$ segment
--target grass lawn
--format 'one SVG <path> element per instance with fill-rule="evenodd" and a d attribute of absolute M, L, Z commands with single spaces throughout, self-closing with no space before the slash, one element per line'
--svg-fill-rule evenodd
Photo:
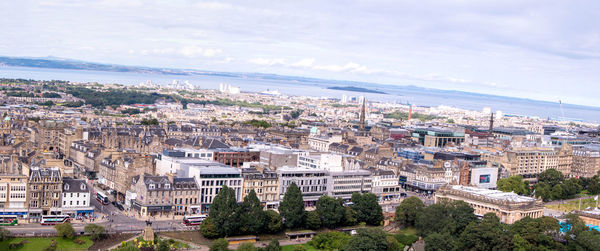
<path fill-rule="evenodd" d="M 407 227 L 409 228 L 404 228 L 394 232 L 395 233 L 400 233 L 406 235 L 412 235 L 417 236 L 417 232 L 416 228 L 412 227 Z"/>
<path fill-rule="evenodd" d="M 307 244 L 298 244 L 298 245 L 290 245 L 282 246 L 281 249 L 283 251 L 293 251 L 295 246 L 296 246 L 300 245 L 305 247 L 307 251 L 318 251 L 318 249 L 316 249 L 313 247 Z"/>
<path fill-rule="evenodd" d="M 569 212 L 575 210 L 579 210 L 579 200 L 574 200 L 561 204 L 551 205 L 547 205 L 546 208 L 557 210 L 565 212 Z M 582 199 L 581 202 L 581 210 L 584 210 L 589 207 L 593 207 L 592 208 L 596 206 L 596 202 L 593 198 L 589 198 L 587 199 Z"/>
<path fill-rule="evenodd" d="M 81 236 L 77 237 L 86 242 L 81 245 L 75 243 L 71 240 L 62 238 L 14 238 L 8 241 L 0 242 L 0 250 L 9 250 L 8 245 L 11 243 L 18 243 L 22 240 L 28 241 L 28 243 L 24 244 L 23 247 L 13 250 L 42 250 L 50 244 L 52 239 L 57 239 L 57 250 L 87 250 L 93 243 L 88 236 Z"/>

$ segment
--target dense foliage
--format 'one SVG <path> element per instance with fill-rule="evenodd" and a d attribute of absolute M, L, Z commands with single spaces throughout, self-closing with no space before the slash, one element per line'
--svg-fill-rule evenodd
<path fill-rule="evenodd" d="M 591 195 L 600 194 L 600 177 L 597 175 L 591 178 L 574 178 L 566 179 L 562 173 L 554 169 L 549 169 L 539 174 L 538 179 L 538 183 L 534 185 L 531 190 L 528 181 L 523 181 L 522 176 L 512 176 L 498 180 L 497 185 L 499 190 L 507 192 L 514 192 L 521 195 L 530 195 L 534 193 L 535 197 L 543 199 L 545 201 L 569 199 L 576 198 L 578 194 L 584 191 Z"/>
<path fill-rule="evenodd" d="M 244 124 L 245 124 L 251 125 L 255 127 L 266 128 L 264 129 L 271 127 L 271 124 L 268 122 L 264 120 L 261 120 L 253 119 L 251 120 L 245 121 Z"/>
<path fill-rule="evenodd" d="M 407 120 L 408 118 L 408 112 L 404 112 L 398 110 L 391 113 L 384 114 L 384 118 L 390 118 L 400 120 Z M 426 121 L 441 118 L 439 117 L 434 115 L 430 115 L 418 113 L 413 112 L 411 115 L 411 119 L 418 119 L 422 121 Z"/>
<path fill-rule="evenodd" d="M 285 226 L 290 229 L 298 228 L 303 226 L 305 216 L 306 212 L 305 211 L 303 198 L 302 193 L 296 184 L 297 183 L 292 183 L 287 189 L 285 193 L 282 201 L 279 206 L 279 211 L 284 221 Z"/>
<path fill-rule="evenodd" d="M 103 108 L 107 106 L 113 106 L 137 104 L 154 104 L 159 99 L 164 98 L 168 98 L 168 96 L 152 92 L 149 93 L 123 89 L 110 89 L 100 90 L 84 87 L 69 87 L 66 92 L 78 98 L 84 99 L 86 103 L 91 105 L 94 107 Z"/>
<path fill-rule="evenodd" d="M 398 224 L 404 226 L 414 226 L 416 219 L 418 213 L 425 207 L 423 202 L 418 198 L 413 196 L 403 200 L 400 205 L 396 207 L 395 215 L 395 219 Z"/>
<path fill-rule="evenodd" d="M 57 233 L 57 236 L 66 238 L 71 239 L 75 237 L 76 235 L 75 231 L 71 224 L 72 223 L 67 222 L 65 223 L 59 224 L 54 226 L 55 229 Z"/>
<path fill-rule="evenodd" d="M 351 198 L 353 203 L 352 208 L 356 213 L 356 217 L 358 222 L 364 222 L 370 225 L 379 226 L 383 220 L 383 214 L 382 209 L 378 202 L 376 195 L 371 193 L 360 194 L 358 193 L 354 193 Z"/>
<path fill-rule="evenodd" d="M 90 234 L 90 239 L 94 241 L 101 239 L 103 235 L 105 230 L 104 227 L 96 224 L 88 224 L 84 227 L 84 231 L 89 234 Z"/>

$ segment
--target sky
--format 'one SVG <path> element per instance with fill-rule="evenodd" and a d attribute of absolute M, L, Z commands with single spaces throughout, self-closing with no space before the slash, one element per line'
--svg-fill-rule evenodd
<path fill-rule="evenodd" d="M 362 81 L 394 85 L 413 85 L 430 88 L 465 91 L 585 105 L 600 107 L 600 1 L 507 0 L 499 1 L 474 0 L 408 1 L 370 0 L 348 1 L 284 1 L 204 1 L 180 0 L 158 1 L 128 0 L 22 1 L 0 1 L 0 56 L 43 57 L 50 56 L 113 64 L 236 72 L 255 72 L 343 80 Z"/>

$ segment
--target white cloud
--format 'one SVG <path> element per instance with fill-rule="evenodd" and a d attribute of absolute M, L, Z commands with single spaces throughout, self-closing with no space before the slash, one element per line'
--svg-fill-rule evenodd
<path fill-rule="evenodd" d="M 179 54 L 184 56 L 186 57 L 193 58 L 202 56 L 203 57 L 213 57 L 223 52 L 222 51 L 221 49 L 205 49 L 200 47 L 194 46 L 185 46 L 179 50 Z"/>
<path fill-rule="evenodd" d="M 255 58 L 248 61 L 249 62 L 257 65 L 266 66 L 287 66 L 285 60 L 281 58 L 274 58 L 270 59 L 264 58 Z"/>
<path fill-rule="evenodd" d="M 232 7 L 232 5 L 227 3 L 217 2 L 208 2 L 203 1 L 196 3 L 195 6 L 202 9 L 218 10 L 222 10 L 231 9 Z"/>
<path fill-rule="evenodd" d="M 302 59 L 290 65 L 293 67 L 306 68 L 312 67 L 315 61 L 315 59 L 313 58 L 304 58 L 306 59 Z"/>

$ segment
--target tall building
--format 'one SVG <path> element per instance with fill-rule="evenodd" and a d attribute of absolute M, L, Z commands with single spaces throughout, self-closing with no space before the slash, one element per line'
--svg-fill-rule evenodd
<path fill-rule="evenodd" d="M 16 215 L 21 218 L 28 214 L 27 206 L 28 208 L 27 176 L 18 174 L 8 174 L 4 173 L 0 175 L 0 214 L 5 215 Z"/>
<path fill-rule="evenodd" d="M 600 170 L 600 145 L 593 144 L 595 145 L 588 145 L 573 147 L 573 151 L 572 160 L 573 160 L 571 172 L 571 176 L 576 177 L 592 177 L 595 175 L 597 175 Z"/>
<path fill-rule="evenodd" d="M 60 214 L 62 202 L 62 188 L 63 182 L 61 174 L 58 168 L 47 168 L 31 167 L 29 177 L 28 184 L 30 216 L 35 219 L 39 218 L 41 215 Z"/>

